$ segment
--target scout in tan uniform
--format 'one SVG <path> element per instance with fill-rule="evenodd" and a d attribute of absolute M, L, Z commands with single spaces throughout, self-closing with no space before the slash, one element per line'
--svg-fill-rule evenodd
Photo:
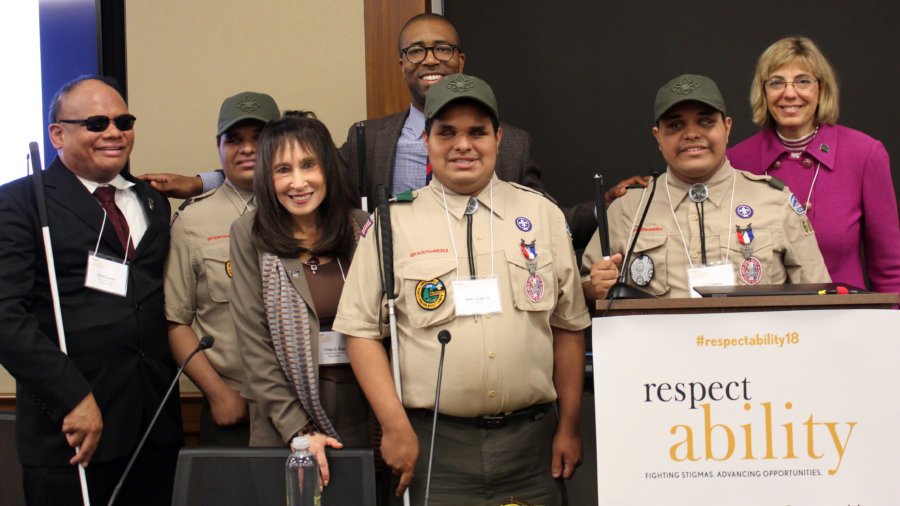
<path fill-rule="evenodd" d="M 732 121 L 725 114 L 724 101 L 715 83 L 705 76 L 681 75 L 670 81 L 658 91 L 655 107 L 656 126 L 652 129 L 669 169 L 658 179 L 656 192 L 627 267 L 629 284 L 660 297 L 680 297 L 699 296 L 690 287 L 709 285 L 804 283 L 830 282 L 830 278 L 817 245 L 814 233 L 797 198 L 779 180 L 734 169 L 724 156 Z M 617 267 L 632 241 L 634 230 L 647 203 L 650 190 L 633 191 L 613 203 L 608 210 L 611 251 L 617 253 L 609 260 L 602 259 L 599 237 L 595 234 L 584 253 L 582 270 L 585 294 L 591 300 L 604 297 L 618 275 Z"/>
<path fill-rule="evenodd" d="M 528 188 L 500 181 L 493 172 L 501 136 L 495 99 L 489 86 L 478 78 L 460 74 L 448 76 L 427 92 L 425 141 L 434 175 L 433 182 L 391 206 L 403 401 L 398 400 L 381 340 L 387 333 L 383 319 L 377 227 L 365 227 L 333 327 L 347 335 L 352 366 L 384 430 L 382 452 L 386 462 L 401 476 L 398 494 L 410 484 L 413 504 L 423 503 L 428 453 L 419 449 L 430 442 L 440 345 L 435 337 L 441 329 L 449 330 L 453 338 L 446 348 L 430 504 L 495 504 L 514 498 L 533 504 L 560 504 L 563 497 L 561 477 L 570 478 L 582 457 L 579 423 L 584 364 L 583 331 L 590 323 L 563 214 L 550 200 Z"/>
<path fill-rule="evenodd" d="M 265 123 L 279 117 L 278 107 L 269 95 L 246 92 L 227 98 L 221 106 L 216 137 L 222 168 L 227 179 L 224 185 L 186 202 L 175 216 L 171 229 L 172 239 L 165 272 L 165 297 L 166 317 L 169 322 L 169 339 L 174 359 L 179 363 L 196 347 L 199 336 L 210 335 L 216 339 L 215 346 L 194 358 L 185 371 L 205 395 L 201 415 L 201 439 L 204 444 L 223 446 L 244 446 L 248 444 L 249 432 L 247 403 L 240 394 L 244 376 L 237 340 L 229 309 L 228 291 L 232 275 L 229 247 L 229 230 L 232 222 L 254 207 L 252 189 L 257 140 Z"/>

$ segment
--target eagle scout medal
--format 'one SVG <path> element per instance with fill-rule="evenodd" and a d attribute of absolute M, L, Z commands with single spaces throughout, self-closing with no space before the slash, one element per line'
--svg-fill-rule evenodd
<path fill-rule="evenodd" d="M 748 205 L 740 205 L 735 208 L 736 215 L 743 219 L 747 219 L 753 216 L 753 209 Z"/>
<path fill-rule="evenodd" d="M 736 227 L 736 233 L 741 249 L 743 255 L 745 259 L 751 258 L 753 250 L 750 243 L 753 241 L 754 237 L 752 229 L 752 224 L 748 224 L 747 228 L 741 228 L 738 224 Z"/>
<path fill-rule="evenodd" d="M 542 300 L 544 293 L 544 283 L 542 277 L 537 272 L 537 263 L 536 259 L 537 255 L 535 244 L 536 240 L 526 244 L 523 238 L 520 242 L 520 248 L 526 260 L 526 264 L 529 274 L 524 287 L 527 296 L 534 304 Z"/>
<path fill-rule="evenodd" d="M 754 285 L 758 284 L 762 276 L 762 269 L 760 261 L 754 257 L 750 256 L 743 261 L 740 267 L 740 277 L 743 282 L 748 285 Z"/>
<path fill-rule="evenodd" d="M 536 303 L 542 300 L 544 293 L 544 283 L 541 275 L 536 273 L 528 276 L 525 285 L 525 292 L 531 302 Z"/>
<path fill-rule="evenodd" d="M 429 280 L 423 280 L 418 283 L 415 290 L 415 297 L 418 304 L 421 308 L 428 310 L 434 310 L 441 306 L 446 297 L 446 290 L 444 282 L 437 278 Z"/>
<path fill-rule="evenodd" d="M 537 253 L 535 247 L 536 240 L 526 244 L 523 238 L 520 242 L 520 247 L 523 254 L 526 260 L 526 266 L 530 274 L 535 274 L 536 272 L 537 263 L 536 261 Z"/>
<path fill-rule="evenodd" d="M 632 280 L 636 285 L 643 287 L 648 285 L 653 278 L 654 272 L 654 264 L 651 258 L 643 254 L 642 254 L 633 260 L 630 266 L 630 272 Z"/>

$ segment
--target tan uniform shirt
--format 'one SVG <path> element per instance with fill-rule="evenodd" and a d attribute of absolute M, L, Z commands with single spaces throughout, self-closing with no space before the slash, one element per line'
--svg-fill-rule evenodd
<path fill-rule="evenodd" d="M 446 347 L 440 411 L 446 414 L 466 417 L 512 411 L 555 400 L 552 327 L 580 331 L 591 323 L 581 290 L 574 255 L 563 214 L 553 203 L 534 191 L 495 178 L 477 197 L 479 206 L 473 217 L 472 247 L 477 279 L 497 277 L 502 308 L 500 313 L 481 316 L 455 316 L 455 281 L 469 279 L 469 265 L 466 206 L 470 198 L 445 190 L 449 214 L 445 211 L 443 187 L 435 178 L 429 186 L 414 192 L 414 202 L 391 204 L 397 321 L 400 341 L 400 365 L 404 407 L 433 409 L 440 345 L 436 336 L 441 329 L 450 330 L 453 339 Z M 366 227 L 344 289 L 333 328 L 351 336 L 378 339 L 388 335 L 381 289 L 377 226 Z M 520 241 L 535 242 L 538 281 L 530 275 Z"/>
<path fill-rule="evenodd" d="M 239 391 L 244 377 L 237 339 L 229 308 L 228 292 L 232 277 L 229 244 L 229 231 L 232 222 L 245 213 L 252 199 L 252 193 L 239 190 L 227 183 L 196 198 L 179 213 L 171 227 L 171 245 L 165 268 L 165 310 L 167 320 L 192 326 L 197 336 L 212 335 L 215 339 L 215 346 L 204 353 L 228 386 Z"/>
<path fill-rule="evenodd" d="M 707 262 L 711 264 L 727 260 L 733 265 L 736 284 L 820 283 L 830 280 L 812 228 L 799 203 L 787 187 L 781 190 L 769 184 L 770 176 L 758 176 L 732 168 L 728 160 L 706 183 L 710 195 L 703 205 L 706 239 Z M 659 178 L 656 193 L 631 258 L 622 268 L 628 270 L 628 283 L 656 296 L 689 298 L 688 268 L 702 266 L 699 215 L 695 204 L 688 195 L 689 184 L 678 179 L 670 170 Z M 645 192 L 633 190 L 613 203 L 608 210 L 611 252 L 625 254 L 630 240 L 630 233 L 639 221 L 650 192 L 648 187 Z M 599 237 L 596 232 L 584 253 L 582 265 L 583 282 L 589 280 L 590 265 L 602 258 Z M 641 255 L 647 256 L 652 263 L 653 273 L 648 283 L 641 286 L 632 279 L 634 261 L 643 262 L 645 274 L 649 263 Z M 751 229 L 753 238 L 744 248 L 737 236 L 737 226 Z M 679 230 L 674 217 L 678 218 Z"/>

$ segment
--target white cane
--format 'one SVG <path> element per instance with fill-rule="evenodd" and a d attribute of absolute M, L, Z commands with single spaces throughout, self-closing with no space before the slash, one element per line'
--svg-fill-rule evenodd
<path fill-rule="evenodd" d="M 61 311 L 59 293 L 52 250 L 52 245 L 46 209 L 46 204 L 42 181 L 42 169 L 39 150 L 37 142 L 30 142 L 29 147 L 32 165 L 33 179 L 38 212 L 42 233 L 50 287 L 52 298 L 60 351 L 67 355 L 67 348 Z M 78 471 L 83 502 L 84 506 L 90 506 L 90 501 L 88 491 L 85 468 L 79 464 Z M 80 452 L 80 445 L 76 449 L 76 454 Z"/>
<path fill-rule="evenodd" d="M 380 184 L 376 188 L 376 204 L 378 213 L 381 242 L 381 247 L 384 278 L 384 287 L 388 305 L 389 326 L 391 337 L 391 360 L 394 385 L 402 405 L 402 391 L 399 361 L 399 343 L 395 309 L 392 231 L 386 188 Z M 404 506 L 410 506 L 409 491 L 407 487 L 403 495 Z"/>

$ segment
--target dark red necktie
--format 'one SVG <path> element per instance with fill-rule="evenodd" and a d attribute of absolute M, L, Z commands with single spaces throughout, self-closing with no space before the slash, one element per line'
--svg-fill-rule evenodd
<path fill-rule="evenodd" d="M 129 226 L 124 216 L 115 203 L 115 198 L 116 188 L 111 186 L 101 186 L 94 191 L 94 195 L 98 200 L 106 212 L 106 219 L 111 223 L 122 246 L 127 252 L 127 258 L 133 257 L 134 251 L 133 241 L 129 241 Z"/>

